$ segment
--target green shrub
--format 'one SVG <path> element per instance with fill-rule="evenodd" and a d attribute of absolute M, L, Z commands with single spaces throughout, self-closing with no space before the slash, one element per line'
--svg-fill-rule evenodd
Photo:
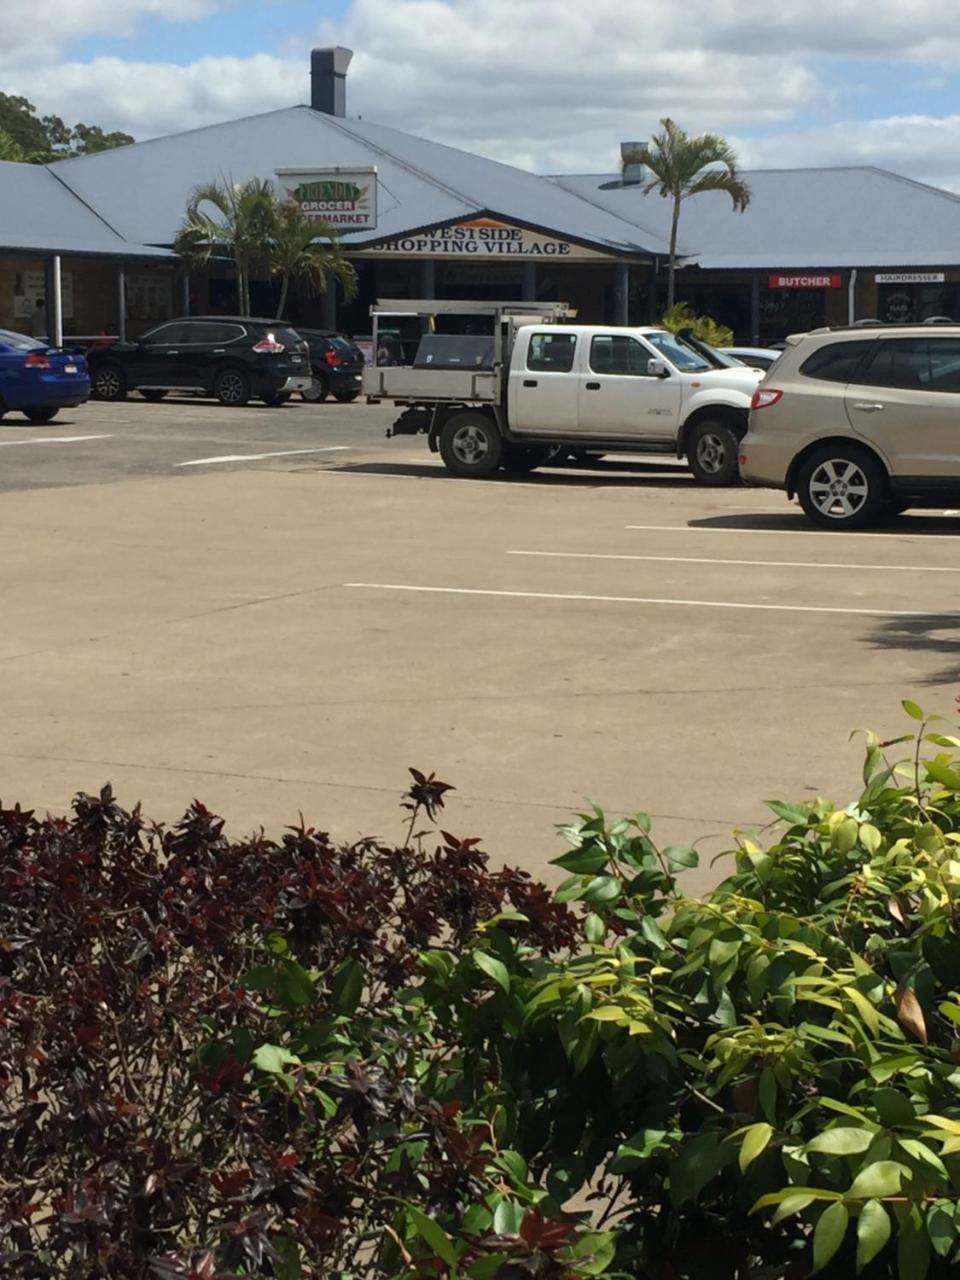
<path fill-rule="evenodd" d="M 665 313 L 660 321 L 663 327 L 674 333 L 687 329 L 691 330 L 694 336 L 710 346 L 717 348 L 733 345 L 734 337 L 733 331 L 708 316 L 697 316 L 686 302 L 678 302 Z"/>

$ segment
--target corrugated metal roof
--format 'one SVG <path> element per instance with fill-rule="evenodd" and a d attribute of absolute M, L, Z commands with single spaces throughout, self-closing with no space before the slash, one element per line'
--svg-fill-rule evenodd
<path fill-rule="evenodd" d="M 728 195 L 715 192 L 692 196 L 683 203 L 678 250 L 703 268 L 927 267 L 960 261 L 960 197 L 872 166 L 788 170 L 759 170 L 742 173 L 753 194 L 745 213 L 734 212 Z M 554 176 L 552 182 L 626 220 L 648 226 L 664 236 L 669 234 L 670 203 L 655 192 L 645 196 L 640 186 L 620 186 L 617 174 Z"/>
<path fill-rule="evenodd" d="M 0 244 L 4 249 L 44 254 L 53 253 L 165 258 L 170 256 L 168 251 L 137 243 L 129 243 L 110 228 L 104 220 L 66 187 L 46 167 L 22 163 L 0 162 Z"/>
<path fill-rule="evenodd" d="M 491 211 L 506 219 L 625 255 L 646 256 L 667 251 L 662 239 L 539 176 L 392 129 L 354 119 L 331 117 L 301 105 L 203 128 L 109 151 L 58 162 L 51 169 L 124 236 L 146 243 L 172 244 L 193 187 L 220 178 L 232 181 L 273 177 L 276 169 L 378 166 L 378 224 L 375 232 L 345 234 L 344 242 L 358 246 Z"/>

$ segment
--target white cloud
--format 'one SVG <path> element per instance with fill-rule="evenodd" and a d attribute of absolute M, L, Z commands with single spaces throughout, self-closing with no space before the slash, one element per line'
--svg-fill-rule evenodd
<path fill-rule="evenodd" d="M 858 91 L 841 59 L 888 67 L 912 86 L 922 77 L 933 87 L 960 66 L 960 3 L 937 0 L 872 0 L 864 21 L 865 0 L 796 0 L 789 6 L 762 0 L 457 0 L 354 0 L 344 20 L 321 22 L 278 54 L 263 51 L 247 58 L 207 56 L 184 65 L 150 62 L 134 39 L 144 16 L 187 22 L 239 6 L 236 0 L 3 0 L 6 43 L 0 50 L 0 81 L 7 92 L 25 93 L 44 110 L 148 137 L 303 101 L 309 97 L 309 48 L 316 44 L 345 44 L 357 51 L 347 84 L 350 113 L 541 171 L 609 171 L 616 166 L 620 139 L 648 137 L 662 115 L 671 114 L 690 130 L 713 129 L 737 139 L 743 162 L 776 165 L 853 162 L 881 164 L 927 180 L 960 184 L 960 166 L 950 162 L 960 137 L 956 116 L 840 122 Z M 65 60 L 72 40 L 101 33 L 131 38 L 131 59 L 97 58 L 87 63 Z"/>

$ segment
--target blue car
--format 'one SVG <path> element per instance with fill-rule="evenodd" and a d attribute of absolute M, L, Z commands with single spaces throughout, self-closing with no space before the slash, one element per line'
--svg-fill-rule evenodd
<path fill-rule="evenodd" d="M 31 422 L 44 423 L 51 421 L 61 408 L 75 407 L 88 399 L 90 394 L 90 381 L 84 356 L 48 345 L 42 340 L 16 332 L 0 329 L 0 418 L 10 410 L 21 411 Z"/>

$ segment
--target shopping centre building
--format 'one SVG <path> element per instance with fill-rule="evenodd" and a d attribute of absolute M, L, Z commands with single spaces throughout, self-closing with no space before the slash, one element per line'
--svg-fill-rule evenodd
<path fill-rule="evenodd" d="M 644 173 L 635 167 L 589 175 L 542 176 L 346 115 L 347 50 L 315 50 L 311 68 L 311 102 L 49 165 L 0 164 L 0 328 L 28 328 L 39 297 L 46 299 L 51 333 L 88 338 L 105 332 L 133 337 L 171 314 L 236 311 L 238 301 L 232 265 L 224 260 L 190 277 L 171 249 L 193 188 L 213 180 L 271 179 L 312 215 L 336 223 L 358 274 L 359 296 L 348 305 L 334 290 L 315 298 L 293 291 L 287 314 L 294 322 L 364 334 L 369 331 L 369 306 L 376 298 L 507 298 L 568 301 L 585 321 L 645 322 L 659 315 L 665 292 L 670 206 L 658 193 L 644 194 Z M 814 325 L 863 318 L 910 320 L 935 315 L 960 316 L 960 197 L 874 167 L 752 171 L 743 175 L 754 195 L 745 214 L 736 213 L 723 193 L 701 194 L 685 202 L 680 229 L 678 297 L 731 326 L 740 341 L 765 342 Z M 276 286 L 261 280 L 252 289 L 253 311 L 273 314 Z"/>

